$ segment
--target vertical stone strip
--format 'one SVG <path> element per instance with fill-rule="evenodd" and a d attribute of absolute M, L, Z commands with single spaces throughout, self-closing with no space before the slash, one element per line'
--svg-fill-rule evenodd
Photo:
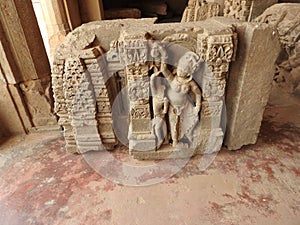
<path fill-rule="evenodd" d="M 72 120 L 71 124 L 73 128 L 76 140 L 76 144 L 78 149 L 80 153 L 82 153 L 90 151 L 94 151 L 103 150 L 102 142 L 98 130 L 98 123 L 96 119 L 96 103 L 97 103 L 95 95 L 95 91 L 92 82 L 91 78 L 91 74 L 87 71 L 81 75 L 82 76 L 79 82 L 73 105 L 72 110 Z"/>
<path fill-rule="evenodd" d="M 110 79 L 108 78 L 106 69 L 107 65 L 105 61 L 105 57 L 100 53 L 98 49 L 94 48 L 93 51 L 90 51 L 90 56 L 84 58 L 85 65 L 90 76 L 92 85 L 94 90 L 94 94 L 96 102 L 96 119 L 98 122 L 98 132 L 106 149 L 112 149 L 118 142 L 115 136 L 113 129 L 112 106 L 114 98 L 114 88 L 112 83 Z"/>
<path fill-rule="evenodd" d="M 234 54 L 234 47 L 233 34 L 215 35 L 202 34 L 198 36 L 198 53 L 205 62 L 207 67 L 203 77 L 202 90 L 203 99 L 202 104 L 201 117 L 200 121 L 199 142 L 197 149 L 201 149 L 202 153 L 212 153 L 220 150 L 223 141 L 224 133 L 222 125 L 223 121 L 225 103 L 224 99 L 226 83 L 226 76 L 229 69 L 229 65 L 233 58 Z"/>
<path fill-rule="evenodd" d="M 84 67 L 82 61 L 78 58 L 74 57 L 70 57 L 65 60 L 65 63 L 63 77 L 63 85 L 64 97 L 64 101 L 63 105 L 66 110 L 66 115 L 63 110 L 63 118 L 61 124 L 64 129 L 64 134 L 66 142 L 66 147 L 67 151 L 72 152 L 78 152 L 76 145 L 75 136 L 73 128 L 71 124 L 72 116 L 73 104 L 79 82 L 82 78 L 84 73 Z"/>
<path fill-rule="evenodd" d="M 238 33 L 239 41 L 236 61 L 231 64 L 229 75 L 228 86 L 226 96 L 227 118 L 227 125 L 226 136 L 223 144 L 230 150 L 240 149 L 243 145 L 256 143 L 257 138 L 260 128 L 264 110 L 270 94 L 275 68 L 275 62 L 280 51 L 280 45 L 277 37 L 273 31 L 272 27 L 266 24 L 248 23 L 236 23 L 236 32 Z"/>
<path fill-rule="evenodd" d="M 156 146 L 155 145 L 155 138 L 152 133 L 151 118 L 149 97 L 150 97 L 149 93 L 150 91 L 148 71 L 149 71 L 149 66 L 147 62 L 148 50 L 148 44 L 146 39 L 131 37 L 120 42 L 120 48 L 123 55 L 122 57 L 124 61 L 125 65 L 125 70 L 127 78 L 128 86 L 128 93 L 130 104 L 129 110 L 130 114 L 129 135 L 129 147 L 130 151 L 139 151 L 154 150 Z"/>

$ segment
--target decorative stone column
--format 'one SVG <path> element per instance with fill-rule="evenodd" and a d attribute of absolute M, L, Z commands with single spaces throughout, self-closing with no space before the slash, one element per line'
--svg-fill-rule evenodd
<path fill-rule="evenodd" d="M 199 144 L 197 148 L 201 149 L 202 153 L 210 153 L 219 151 L 222 145 L 225 130 L 226 116 L 224 95 L 225 97 L 226 78 L 229 68 L 229 64 L 234 58 L 234 48 L 236 45 L 236 38 L 233 33 L 224 34 L 209 35 L 205 33 L 198 36 L 198 53 L 207 65 L 203 74 L 202 93 L 203 97 L 201 115 L 199 137 Z"/>
<path fill-rule="evenodd" d="M 148 53 L 148 44 L 145 38 L 146 34 L 142 35 L 138 34 L 133 36 L 124 36 L 120 39 L 119 46 L 121 57 L 124 61 L 126 77 L 127 77 L 128 92 L 129 104 L 130 104 L 129 111 L 130 122 L 128 135 L 130 151 L 140 151 L 153 150 L 156 148 L 155 137 L 152 133 L 150 106 L 150 96 L 149 77 L 148 73 L 149 69 L 149 64 L 147 63 Z"/>

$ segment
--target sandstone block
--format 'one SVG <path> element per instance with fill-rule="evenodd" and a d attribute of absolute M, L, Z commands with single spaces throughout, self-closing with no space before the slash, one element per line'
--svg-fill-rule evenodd
<path fill-rule="evenodd" d="M 236 23 L 235 25 L 238 36 L 238 44 L 236 61 L 232 62 L 229 70 L 227 91 L 226 95 L 227 127 L 224 144 L 229 150 L 235 150 L 241 148 L 243 145 L 256 143 L 262 120 L 265 107 L 268 101 L 271 89 L 275 67 L 275 62 L 280 51 L 280 46 L 277 35 L 273 32 L 273 28 L 265 24 L 249 23 Z"/>
<path fill-rule="evenodd" d="M 50 83 L 49 81 L 44 83 L 46 87 L 43 86 L 43 83 L 41 80 L 34 80 L 30 81 L 24 82 L 20 84 L 20 87 L 24 96 L 25 96 L 25 101 L 28 107 L 30 115 L 31 115 L 32 121 L 35 127 L 56 125 L 57 123 L 56 118 L 53 113 L 52 110 L 51 106 L 52 104 L 50 100 L 49 95 L 47 97 L 47 90 L 48 92 L 50 87 Z"/>
<path fill-rule="evenodd" d="M 277 0 L 263 0 L 265 1 L 257 0 L 225 0 L 224 5 L 224 16 L 227 17 L 238 19 L 244 21 L 250 21 L 257 17 L 258 16 L 263 13 L 263 11 L 272 5 L 277 3 L 279 1 Z"/>

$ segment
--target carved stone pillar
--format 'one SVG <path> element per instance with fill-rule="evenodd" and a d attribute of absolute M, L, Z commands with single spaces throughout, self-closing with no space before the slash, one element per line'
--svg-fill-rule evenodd
<path fill-rule="evenodd" d="M 0 1 L 0 50 L 1 54 L 0 61 L 1 72 L 0 79 L 6 84 L 9 96 L 14 103 L 9 111 L 15 110 L 18 116 L 15 119 L 20 121 L 22 129 L 18 132 L 27 132 L 32 128 L 43 128 L 56 124 L 56 119 L 52 112 L 52 106 L 50 90 L 50 68 L 48 60 L 31 1 L 26 1 L 8 0 L 6 1 Z M 18 133 L 16 127 L 12 129 L 12 133 Z M 6 107 L 1 107 L 1 111 L 6 111 Z M 8 123 L 7 127 L 12 119 L 5 119 Z M 10 126 L 16 126 L 14 121 Z"/>
<path fill-rule="evenodd" d="M 203 77 L 202 91 L 203 96 L 203 100 L 201 114 L 199 137 L 200 143 L 198 147 L 200 149 L 205 153 L 210 153 L 219 151 L 222 145 L 224 134 L 224 130 L 225 128 L 223 123 L 226 123 L 225 104 L 224 100 L 226 83 L 226 76 L 228 72 L 230 63 L 234 57 L 235 38 L 233 34 L 213 35 L 208 35 L 204 33 L 198 36 L 198 53 L 205 62 L 207 67 Z"/>
<path fill-rule="evenodd" d="M 93 88 L 94 92 L 93 92 L 95 99 L 95 106 L 96 119 L 98 128 L 98 132 L 101 138 L 102 142 L 106 149 L 112 149 L 118 142 L 116 138 L 113 130 L 112 105 L 115 93 L 114 89 L 115 89 L 113 81 L 109 79 L 108 74 L 106 70 L 107 66 L 104 55 L 101 54 L 98 49 L 95 48 L 83 57 L 86 67 L 90 77 L 90 84 Z"/>
<path fill-rule="evenodd" d="M 149 72 L 149 64 L 147 63 L 148 49 L 148 45 L 144 35 L 142 36 L 137 36 L 128 38 L 124 37 L 119 46 L 125 66 L 125 72 L 127 77 L 128 93 L 130 107 L 129 108 L 130 119 L 128 139 L 129 139 L 129 149 L 132 151 L 154 150 L 156 148 L 155 138 L 152 132 L 150 108 L 150 93 L 148 70 Z"/>

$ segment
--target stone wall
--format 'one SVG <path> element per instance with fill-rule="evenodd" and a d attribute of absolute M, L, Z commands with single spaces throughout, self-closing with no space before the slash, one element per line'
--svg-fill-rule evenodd
<path fill-rule="evenodd" d="M 256 21 L 268 24 L 274 26 L 274 28 L 278 33 L 282 49 L 279 57 L 277 60 L 277 69 L 276 73 L 274 77 L 274 81 L 286 91 L 293 94 L 300 94 L 300 36 L 299 38 L 300 30 L 300 25 L 299 21 L 300 15 L 300 4 L 292 3 L 283 3 L 274 5 L 269 8 L 260 16 L 256 20 Z"/>
<path fill-rule="evenodd" d="M 2 129 L 6 135 L 25 133 L 32 129 L 56 125 L 56 118 L 53 113 L 52 107 L 53 101 L 50 91 L 50 68 L 43 43 L 34 13 L 32 5 L 30 1 L 21 1 L 9 0 L 0 2 L 0 84 L 1 98 L 0 117 Z"/>

